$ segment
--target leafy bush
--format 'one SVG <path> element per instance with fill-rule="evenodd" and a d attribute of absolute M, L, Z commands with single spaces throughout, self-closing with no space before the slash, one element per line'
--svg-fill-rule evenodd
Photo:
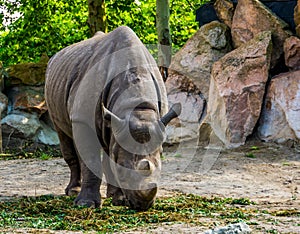
<path fill-rule="evenodd" d="M 6 28 L 0 25 L 0 61 L 2 60 L 5 66 L 22 62 L 37 61 L 44 52 L 50 57 L 61 49 L 71 44 L 90 37 L 87 23 L 88 13 L 87 5 L 86 1 L 74 0 L 62 0 L 58 1 L 50 0 L 35 0 L 27 1 L 23 0 L 11 1 L 0 0 L 0 4 L 11 16 L 18 11 L 22 16 L 10 23 Z M 155 21 L 155 8 L 156 1 L 122 0 L 116 1 L 106 0 L 106 11 L 109 31 L 121 25 L 127 25 L 133 29 L 145 44 L 157 44 L 157 39 Z M 186 41 L 197 29 L 197 24 L 195 21 L 195 9 L 208 0 L 187 1 L 189 0 L 174 0 L 170 2 L 170 23 L 173 45 L 177 48 L 181 47 Z M 0 8 L 0 20 L 6 20 L 3 13 Z"/>

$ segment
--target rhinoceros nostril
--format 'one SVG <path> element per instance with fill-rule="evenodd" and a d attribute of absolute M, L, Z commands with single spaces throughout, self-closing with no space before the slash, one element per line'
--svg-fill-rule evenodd
<path fill-rule="evenodd" d="M 138 172 L 145 176 L 152 174 L 155 169 L 155 168 L 154 164 L 150 161 L 146 159 L 143 159 L 138 163 L 137 168 Z"/>
<path fill-rule="evenodd" d="M 144 159 L 140 161 L 138 165 L 138 170 L 150 170 L 150 162 L 147 160 Z"/>

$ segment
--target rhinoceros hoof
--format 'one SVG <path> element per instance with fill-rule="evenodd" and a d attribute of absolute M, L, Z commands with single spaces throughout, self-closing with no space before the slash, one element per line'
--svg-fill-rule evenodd
<path fill-rule="evenodd" d="M 75 186 L 77 187 L 67 188 L 66 187 L 65 192 L 67 196 L 71 196 L 78 195 L 80 193 L 81 187 L 79 186 Z"/>
<path fill-rule="evenodd" d="M 96 208 L 100 207 L 101 203 L 100 196 L 100 194 L 95 194 L 88 196 L 86 196 L 80 193 L 77 197 L 74 202 L 75 205 L 80 206 L 88 207 L 92 208 Z"/>
<path fill-rule="evenodd" d="M 75 201 L 75 205 L 80 206 L 92 208 L 96 208 L 100 207 L 100 202 L 96 202 L 91 200 L 80 199 L 82 200 Z"/>

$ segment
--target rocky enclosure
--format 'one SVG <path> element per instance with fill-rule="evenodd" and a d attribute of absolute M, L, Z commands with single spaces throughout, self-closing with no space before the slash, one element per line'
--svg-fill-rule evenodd
<path fill-rule="evenodd" d="M 227 148 L 239 147 L 244 144 L 251 135 L 256 135 L 263 141 L 282 143 L 288 142 L 294 144 L 299 144 L 300 108 L 299 64 L 300 60 L 300 39 L 290 30 L 288 25 L 258 0 L 239 0 L 235 8 L 231 0 L 217 0 L 214 5 L 219 21 L 214 21 L 202 26 L 199 30 L 173 58 L 170 68 L 170 75 L 166 83 L 170 102 L 181 102 L 184 106 L 183 113 L 189 113 L 189 120 L 184 115 L 179 116 L 180 121 L 175 122 L 169 129 L 168 143 L 178 143 L 183 140 L 197 138 L 201 135 L 201 140 L 209 141 L 211 134 L 216 135 Z M 174 131 L 178 126 L 182 127 L 181 131 Z M 296 13 L 299 6 L 295 10 L 295 17 L 299 14 Z M 200 125 L 200 130 L 194 126 Z M 296 28 L 298 24 L 295 18 Z"/>
<path fill-rule="evenodd" d="M 250 136 L 255 135 L 263 141 L 282 143 L 288 142 L 289 145 L 298 144 L 300 139 L 300 89 L 299 80 L 300 58 L 299 19 L 299 3 L 295 10 L 295 29 L 290 29 L 288 25 L 258 0 L 239 0 L 236 6 L 229 0 L 216 0 L 214 6 L 220 21 L 213 21 L 202 26 L 173 57 L 169 70 L 169 76 L 166 82 L 169 103 L 180 102 L 183 107 L 182 114 L 167 127 L 167 144 L 174 144 L 197 139 L 209 141 L 211 134 L 216 135 L 227 148 L 242 146 Z M 58 140 L 49 120 L 43 94 L 44 76 L 47 60 L 44 56 L 38 64 L 19 64 L 9 68 L 4 88 L 0 94 L 0 108 L 2 116 L 3 145 L 20 144 L 29 139 L 38 142 L 51 145 L 58 145 Z"/>

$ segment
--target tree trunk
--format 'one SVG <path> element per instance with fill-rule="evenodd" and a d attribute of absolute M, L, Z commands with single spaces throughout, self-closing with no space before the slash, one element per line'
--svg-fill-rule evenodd
<path fill-rule="evenodd" d="M 88 0 L 88 8 L 89 14 L 88 19 L 88 23 L 90 31 L 90 35 L 92 36 L 98 31 L 107 32 L 107 27 L 105 9 L 105 0 Z"/>
<path fill-rule="evenodd" d="M 158 66 L 165 82 L 168 76 L 168 68 L 171 62 L 171 48 L 172 50 L 171 44 L 172 44 L 171 40 L 169 22 L 170 13 L 169 4 L 169 0 L 156 0 L 156 23 L 158 38 Z"/>
<path fill-rule="evenodd" d="M 4 86 L 4 68 L 1 60 L 0 63 L 0 91 L 3 92 Z M 2 145 L 2 126 L 0 122 L 0 152 L 1 154 L 3 150 Z M 0 121 L 2 117 L 2 113 L 0 109 Z"/>

